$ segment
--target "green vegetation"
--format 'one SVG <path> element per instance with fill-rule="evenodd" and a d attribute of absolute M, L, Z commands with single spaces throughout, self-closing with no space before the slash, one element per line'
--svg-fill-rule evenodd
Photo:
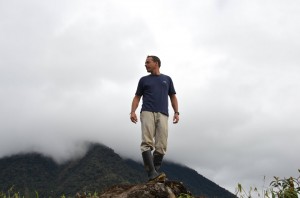
<path fill-rule="evenodd" d="M 177 198 L 193 198 L 193 197 L 187 194 L 179 194 L 181 195 Z"/>
<path fill-rule="evenodd" d="M 16 191 L 13 185 L 12 187 L 8 189 L 6 193 L 4 192 L 0 192 L 0 198 L 23 198 L 27 197 L 25 195 L 21 195 L 21 193 Z M 96 198 L 98 198 L 98 193 L 96 192 L 92 193 L 88 192 L 85 192 L 80 195 L 78 192 L 75 197 Z M 60 198 L 72 198 L 75 196 L 65 196 L 64 194 L 60 196 L 58 197 Z M 30 198 L 39 198 L 39 195 L 37 191 L 35 191 L 35 196 Z M 49 198 L 52 198 L 50 195 Z"/>
<path fill-rule="evenodd" d="M 272 181 L 267 189 L 262 189 L 260 192 L 255 186 L 253 189 L 251 186 L 248 192 L 243 188 L 241 184 L 238 184 L 237 188 L 236 189 L 236 195 L 240 198 L 251 198 L 255 197 L 272 198 L 298 198 L 298 195 L 300 195 L 300 174 L 298 177 L 294 178 L 295 177 L 284 178 L 282 179 L 278 177 L 274 177 L 274 180 Z M 300 173 L 300 169 L 298 169 L 299 174 Z"/>
<path fill-rule="evenodd" d="M 23 198 L 26 197 L 19 194 L 21 193 L 15 192 L 13 190 L 13 188 L 10 188 L 7 193 L 4 193 L 0 192 L 0 198 Z M 74 197 L 78 197 L 93 198 L 99 198 L 98 193 L 96 192 L 94 193 L 83 193 L 82 195 L 78 194 Z M 195 198 L 195 197 L 187 194 L 183 194 L 183 193 L 177 198 Z M 62 198 L 74 198 L 72 197 L 67 197 L 64 195 L 63 195 L 59 197 Z M 36 196 L 33 198 L 39 198 L 38 194 L 36 191 Z M 198 198 L 207 198 L 204 196 L 199 196 L 201 197 L 196 197 Z M 49 198 L 51 198 L 50 196 Z"/>
<path fill-rule="evenodd" d="M 19 194 L 21 193 L 17 192 L 14 192 L 14 187 L 11 187 L 7 192 L 7 193 L 0 192 L 0 198 L 23 198 L 26 197 Z M 95 193 L 83 193 L 82 195 L 78 194 L 75 196 L 78 197 L 93 198 L 97 198 L 99 197 L 97 192 L 93 192 Z M 181 195 L 177 198 L 194 198 L 193 196 L 186 194 L 179 194 Z M 67 196 L 63 195 L 59 197 L 62 198 L 71 198 L 69 197 L 65 197 Z M 38 194 L 36 191 L 36 196 L 33 198 L 39 198 Z M 50 196 L 49 198 L 51 198 Z"/>
<path fill-rule="evenodd" d="M 94 198 L 113 185 L 130 184 L 137 184 L 147 182 L 147 177 L 142 164 L 132 160 L 124 160 L 111 149 L 105 146 L 97 144 L 92 144 L 86 154 L 82 158 L 69 161 L 62 164 L 57 164 L 51 159 L 36 153 L 28 154 L 23 154 L 6 157 L 0 159 L 0 198 L 17 198 L 39 198 L 50 197 L 54 198 L 61 197 L 73 197 L 78 193 Z M 165 162 L 161 170 L 168 175 L 169 180 L 179 181 L 183 183 L 186 187 L 193 195 L 211 197 L 234 198 L 235 195 L 199 174 L 194 170 L 178 164 Z M 13 185 L 13 188 L 10 192 L 9 190 Z"/>

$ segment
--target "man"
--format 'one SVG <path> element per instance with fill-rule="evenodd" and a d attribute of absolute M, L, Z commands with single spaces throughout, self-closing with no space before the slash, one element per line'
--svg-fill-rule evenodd
<path fill-rule="evenodd" d="M 167 149 L 168 127 L 168 97 L 170 98 L 171 104 L 174 111 L 173 120 L 174 125 L 179 121 L 178 103 L 172 79 L 168 76 L 160 73 L 161 60 L 156 56 L 147 56 L 145 64 L 146 70 L 151 74 L 140 78 L 136 92 L 136 93 L 133 99 L 131 109 L 130 118 L 133 123 L 137 123 L 138 119 L 135 112 L 138 107 L 141 98 L 143 95 L 143 102 L 140 114 L 142 133 L 142 138 L 141 149 L 144 165 L 147 172 L 149 181 L 155 181 L 163 179 L 166 177 L 163 173 L 159 174 L 158 171 L 162 163 L 162 161 Z M 152 157 L 152 149 L 154 151 Z"/>

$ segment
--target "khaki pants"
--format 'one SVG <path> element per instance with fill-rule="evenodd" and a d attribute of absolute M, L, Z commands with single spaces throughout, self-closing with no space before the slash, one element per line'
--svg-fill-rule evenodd
<path fill-rule="evenodd" d="M 161 154 L 165 154 L 167 149 L 168 127 L 168 116 L 165 115 L 161 113 L 156 112 L 142 111 L 140 115 L 141 124 L 142 130 L 142 137 L 141 150 L 142 152 L 155 149 L 155 151 L 160 153 Z"/>

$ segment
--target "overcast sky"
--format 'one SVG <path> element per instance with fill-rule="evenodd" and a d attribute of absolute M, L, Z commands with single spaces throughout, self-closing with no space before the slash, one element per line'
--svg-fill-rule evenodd
<path fill-rule="evenodd" d="M 219 185 L 233 192 L 239 182 L 246 187 L 253 185 L 260 187 L 264 185 L 263 178 L 298 176 L 300 128 L 300 77 L 300 38 L 300 2 L 295 0 L 282 1 L 278 0 L 211 0 L 205 1 L 189 0 L 156 0 L 152 1 L 134 0 L 53 0 L 49 1 L 31 0 L 0 0 L 0 157 L 7 156 L 21 152 L 38 151 L 60 162 L 85 153 L 84 141 L 92 141 L 102 143 L 110 147 L 123 156 L 141 160 L 140 148 L 140 123 L 136 124 L 131 123 L 129 116 L 132 99 L 135 93 L 139 78 L 147 74 L 144 64 L 147 55 L 157 55 L 162 61 L 161 72 L 172 77 L 179 101 L 180 123 L 173 125 L 170 119 L 169 144 L 166 158 L 188 166 Z M 168 110 L 173 113 L 171 106 Z"/>

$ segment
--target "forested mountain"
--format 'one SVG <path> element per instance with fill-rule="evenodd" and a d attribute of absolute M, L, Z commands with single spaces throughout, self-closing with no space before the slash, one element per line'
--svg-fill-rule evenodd
<path fill-rule="evenodd" d="M 59 197 L 60 195 L 73 196 L 78 192 L 96 192 L 100 193 L 107 188 L 113 185 L 120 184 L 132 184 L 145 183 L 147 180 L 142 164 L 131 160 L 127 160 L 123 159 L 111 149 L 105 146 L 98 144 L 91 144 L 89 149 L 85 156 L 76 160 L 69 161 L 61 165 L 56 164 L 52 159 L 37 153 L 25 154 L 16 155 L 0 159 L 0 189 L 3 193 L 12 187 L 26 197 L 35 197 L 35 193 L 38 192 L 40 197 Z M 204 195 L 208 197 L 235 197 L 234 195 L 196 172 L 190 168 L 174 163 L 164 162 L 162 169 L 167 175 L 170 180 L 180 181 L 191 191 L 193 195 Z"/>

